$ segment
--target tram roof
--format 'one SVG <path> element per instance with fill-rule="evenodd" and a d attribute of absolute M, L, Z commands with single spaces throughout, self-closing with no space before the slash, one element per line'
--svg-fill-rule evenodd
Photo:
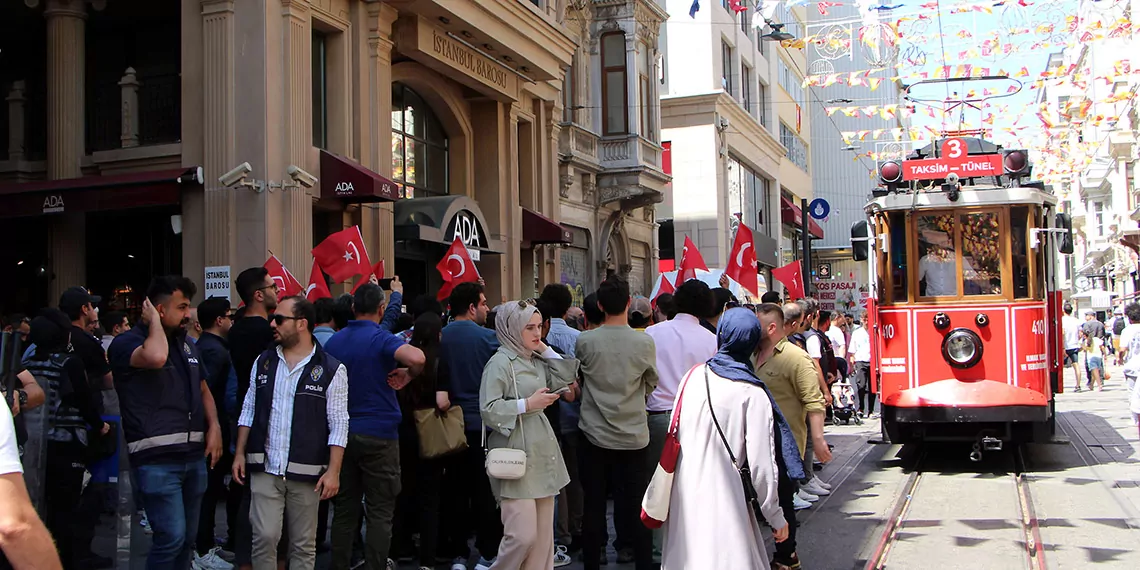
<path fill-rule="evenodd" d="M 1053 193 L 1030 187 L 974 187 L 961 188 L 957 201 L 950 201 L 948 193 L 940 191 L 910 192 L 902 192 L 874 198 L 865 207 L 870 212 L 881 211 L 921 209 L 932 209 L 1013 205 L 1055 205 L 1059 202 Z"/>

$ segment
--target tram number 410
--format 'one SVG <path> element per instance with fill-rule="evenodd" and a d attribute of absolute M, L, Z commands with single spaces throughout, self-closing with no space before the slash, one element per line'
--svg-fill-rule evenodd
<path fill-rule="evenodd" d="M 1031 327 L 1031 332 L 1036 335 L 1045 335 L 1045 324 L 1044 320 L 1038 319 L 1040 320 L 1034 320 Z"/>
<path fill-rule="evenodd" d="M 883 338 L 888 339 L 893 339 L 895 336 L 895 328 L 893 324 L 886 324 L 881 327 L 881 331 Z"/>

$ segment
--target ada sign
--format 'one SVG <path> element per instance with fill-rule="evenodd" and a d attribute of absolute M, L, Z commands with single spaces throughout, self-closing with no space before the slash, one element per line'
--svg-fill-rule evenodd
<path fill-rule="evenodd" d="M 950 138 L 943 141 L 940 158 L 903 160 L 903 180 L 925 180 L 944 179 L 949 173 L 954 173 L 963 178 L 1001 175 L 1003 171 L 1001 154 L 969 155 L 965 139 L 957 138 Z"/>
<path fill-rule="evenodd" d="M 231 279 L 230 266 L 211 266 L 205 268 L 205 292 L 202 298 L 218 297 L 222 297 L 232 302 L 231 295 Z"/>

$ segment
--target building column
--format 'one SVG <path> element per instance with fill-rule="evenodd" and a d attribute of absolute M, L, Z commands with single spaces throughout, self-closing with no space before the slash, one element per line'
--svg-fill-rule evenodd
<path fill-rule="evenodd" d="M 561 126 L 559 122 L 562 115 L 562 107 L 557 103 L 552 105 L 542 102 L 543 118 L 538 122 L 545 127 L 547 137 L 540 137 L 542 141 L 541 161 L 543 165 L 543 176 L 540 182 L 540 210 L 557 222 L 562 220 L 559 189 L 560 185 L 558 149 Z M 560 283 L 560 248 L 553 246 L 545 246 L 540 261 L 541 267 L 540 288 L 550 283 Z"/>
<path fill-rule="evenodd" d="M 47 153 L 47 177 L 52 180 L 81 177 L 81 161 L 85 152 L 85 33 L 86 8 L 84 0 L 47 0 L 44 14 L 47 21 L 47 67 L 46 71 L 48 138 Z M 85 215 L 68 213 L 53 218 L 49 250 L 51 270 L 54 276 L 49 289 L 49 300 L 54 302 L 67 287 L 85 284 L 86 276 L 85 234 Z"/>
<path fill-rule="evenodd" d="M 283 59 L 282 65 L 283 75 L 281 86 L 284 102 L 285 120 L 282 126 L 284 133 L 284 166 L 295 165 L 308 171 L 312 170 L 307 163 L 309 152 L 313 145 L 312 128 L 312 93 L 311 89 L 312 37 L 310 26 L 310 10 L 308 0 L 281 0 L 282 7 Z M 283 190 L 283 218 L 281 227 L 282 261 L 302 282 L 306 282 L 311 265 L 311 251 L 313 247 L 312 226 L 312 197 L 308 189 L 287 179 Z M 270 180 L 276 175 L 285 178 L 285 172 L 266 174 Z"/>
<path fill-rule="evenodd" d="M 394 47 L 392 28 L 399 15 L 396 9 L 385 3 L 374 2 L 366 4 L 368 29 L 367 43 L 369 57 L 365 71 L 367 100 L 364 104 L 371 110 L 370 119 L 363 127 L 369 135 L 369 152 L 362 153 L 361 161 L 364 166 L 386 177 L 391 177 L 391 163 L 392 51 Z M 389 203 L 361 205 L 361 229 L 374 264 L 382 259 L 386 261 L 386 267 L 390 274 L 394 271 L 394 261 L 393 204 Z"/>
<path fill-rule="evenodd" d="M 235 192 L 244 191 L 223 186 L 217 179 L 237 165 L 236 152 L 235 68 L 234 0 L 203 0 L 201 13 L 202 23 L 203 76 L 202 87 L 204 91 L 202 123 L 203 127 L 204 213 L 204 266 L 231 265 L 236 258 L 236 229 Z M 234 278 L 242 268 L 231 268 L 231 274 Z M 236 295 L 231 295 L 236 305 Z"/>
<path fill-rule="evenodd" d="M 509 107 L 497 101 L 473 101 L 471 105 L 472 131 L 477 134 L 474 143 L 474 197 L 484 215 L 491 239 L 502 240 L 504 251 L 502 255 L 487 255 L 477 264 L 486 283 L 488 303 L 493 306 L 507 299 L 518 297 L 521 283 L 519 253 L 521 243 L 513 222 L 519 210 L 517 194 L 511 195 L 512 184 L 511 179 L 515 174 L 510 151 L 511 144 Z"/>

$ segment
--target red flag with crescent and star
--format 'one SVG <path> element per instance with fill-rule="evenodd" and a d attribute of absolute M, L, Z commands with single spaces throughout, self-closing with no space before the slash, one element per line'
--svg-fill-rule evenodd
<path fill-rule="evenodd" d="M 480 276 L 477 269 L 471 260 L 466 247 L 459 238 L 455 238 L 443 259 L 435 266 L 443 279 L 444 284 L 437 294 L 437 299 L 441 301 L 449 296 L 453 288 L 460 283 L 467 282 L 475 282 L 479 280 Z"/>
<path fill-rule="evenodd" d="M 271 255 L 263 265 L 269 275 L 278 286 L 278 299 L 301 294 L 304 290 L 303 286 L 275 255 Z"/>
<path fill-rule="evenodd" d="M 697 277 L 696 269 L 709 271 L 698 249 L 689 237 L 686 235 L 678 271 L 674 285 L 674 288 L 678 288 L 686 281 Z"/>
<path fill-rule="evenodd" d="M 757 263 L 754 248 L 753 231 L 744 224 L 739 223 L 733 246 L 729 256 L 725 274 L 738 283 L 754 296 L 758 296 L 758 286 Z"/>
<path fill-rule="evenodd" d="M 661 282 L 656 293 L 651 301 L 651 305 L 655 308 L 657 298 L 664 294 L 671 294 L 675 292 L 674 284 L 668 279 L 662 276 Z"/>
<path fill-rule="evenodd" d="M 304 292 L 307 300 L 313 302 L 321 298 L 327 298 L 332 297 L 331 292 L 326 283 L 325 277 L 315 259 L 310 274 L 310 281 Z"/>
<path fill-rule="evenodd" d="M 318 266 L 336 283 L 341 283 L 358 275 L 368 277 L 372 272 L 372 266 L 367 253 L 359 226 L 354 226 L 330 235 L 311 251 Z"/>
<path fill-rule="evenodd" d="M 785 285 L 789 293 L 790 299 L 794 301 L 805 297 L 805 291 L 802 276 L 802 267 L 800 261 L 795 261 L 784 266 L 772 270 L 772 274 L 773 278 L 778 280 Z"/>

